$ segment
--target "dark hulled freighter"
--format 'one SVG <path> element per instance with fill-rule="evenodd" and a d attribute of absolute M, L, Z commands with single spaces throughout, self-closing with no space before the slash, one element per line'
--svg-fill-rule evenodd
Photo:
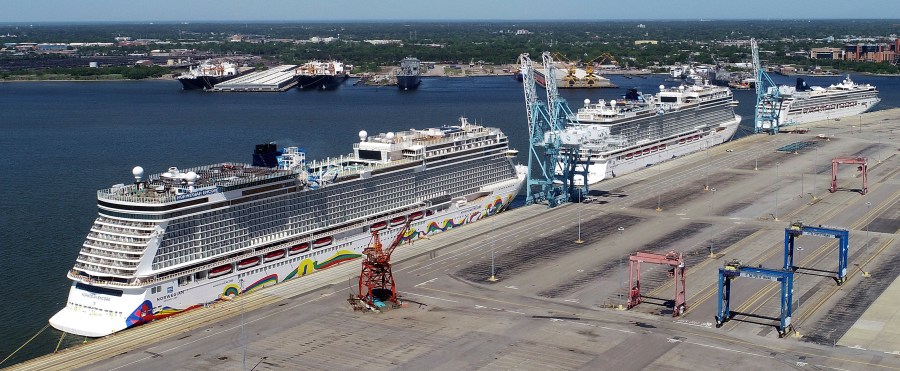
<path fill-rule="evenodd" d="M 400 69 L 397 75 L 397 84 L 399 89 L 404 90 L 412 90 L 417 88 L 421 82 L 420 73 L 421 75 L 421 62 L 416 58 L 409 57 L 402 60 L 400 65 Z"/>

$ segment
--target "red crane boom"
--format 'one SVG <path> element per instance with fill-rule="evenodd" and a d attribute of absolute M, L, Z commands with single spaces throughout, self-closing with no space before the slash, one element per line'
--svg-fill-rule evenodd
<path fill-rule="evenodd" d="M 383 247 L 377 230 L 372 231 L 372 240 L 369 246 L 363 250 L 362 270 L 359 281 L 359 291 L 358 298 L 366 303 L 372 308 L 380 307 L 376 302 L 384 303 L 389 301 L 399 305 L 395 283 L 392 273 L 390 258 L 392 253 L 399 245 L 408 230 L 412 219 L 408 218 L 406 222 L 393 241 L 387 248 Z"/>

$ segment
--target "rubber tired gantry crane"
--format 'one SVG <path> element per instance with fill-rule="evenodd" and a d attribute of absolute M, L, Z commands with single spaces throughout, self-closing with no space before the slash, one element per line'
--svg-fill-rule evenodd
<path fill-rule="evenodd" d="M 670 267 L 668 272 L 670 277 L 674 278 L 675 293 L 673 311 L 673 317 L 677 317 L 683 314 L 686 309 L 685 296 L 685 266 L 683 254 L 672 251 L 665 254 L 660 254 L 645 252 L 639 252 L 634 254 L 629 257 L 630 262 L 629 283 L 629 294 L 627 306 L 629 310 L 642 302 L 640 291 L 640 267 L 642 263 L 665 265 Z"/>
<path fill-rule="evenodd" d="M 800 222 L 792 223 L 790 227 L 785 229 L 785 241 L 784 262 L 783 269 L 795 271 L 800 267 L 794 266 L 794 260 L 795 238 L 802 235 L 834 238 L 839 240 L 838 253 L 839 251 L 838 265 L 835 280 L 839 286 L 846 280 L 849 252 L 849 233 L 847 230 L 822 227 L 805 226 Z"/>
<path fill-rule="evenodd" d="M 860 190 L 861 195 L 866 195 L 868 186 L 867 177 L 867 159 L 862 157 L 857 157 L 855 158 L 834 158 L 832 161 L 832 174 L 831 185 L 829 189 L 830 193 L 833 193 L 837 191 L 837 186 L 838 164 L 852 164 L 859 165 L 856 169 L 860 172 L 862 180 L 862 187 Z"/>
<path fill-rule="evenodd" d="M 792 322 L 792 312 L 793 278 L 794 272 L 790 270 L 777 270 L 762 268 L 746 267 L 736 260 L 732 260 L 719 269 L 718 282 L 718 302 L 716 319 L 716 328 L 720 327 L 734 316 L 730 309 L 731 297 L 731 281 L 738 277 L 754 278 L 779 282 L 781 287 L 780 304 L 780 320 L 778 328 L 779 337 L 783 337 L 793 329 Z"/>
<path fill-rule="evenodd" d="M 392 253 L 399 245 L 403 237 L 408 230 L 412 220 L 408 219 L 391 244 L 387 248 L 383 247 L 379 237 L 378 229 L 373 231 L 370 245 L 363 250 L 362 271 L 359 280 L 359 292 L 357 299 L 367 304 L 369 309 L 383 308 L 385 302 L 392 302 L 396 305 L 400 305 L 394 279 L 392 274 L 390 258 Z"/>
<path fill-rule="evenodd" d="M 529 132 L 529 147 L 528 172 L 526 190 L 526 204 L 532 204 L 536 202 L 547 201 L 549 208 L 581 197 L 576 197 L 576 187 L 574 183 L 574 174 L 582 174 L 583 188 L 577 190 L 582 196 L 587 192 L 588 160 L 580 158 L 579 144 L 571 142 L 563 143 L 562 132 L 570 125 L 569 118 L 574 116 L 566 101 L 559 96 L 556 84 L 554 60 L 549 52 L 543 52 L 542 58 L 546 73 L 544 77 L 547 96 L 547 103 L 537 100 L 535 81 L 536 72 L 532 61 L 527 53 L 521 54 L 518 60 L 522 74 Z"/>

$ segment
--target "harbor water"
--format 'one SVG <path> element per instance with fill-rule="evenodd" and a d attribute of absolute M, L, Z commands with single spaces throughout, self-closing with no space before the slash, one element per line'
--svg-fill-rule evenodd
<path fill-rule="evenodd" d="M 300 91 L 295 89 L 282 93 L 249 93 L 215 94 L 181 90 L 177 81 L 61 82 L 0 83 L 0 246 L 5 256 L 0 262 L 0 327 L 4 336 L 0 337 L 0 359 L 5 358 L 48 324 L 47 319 L 64 306 L 71 283 L 66 277 L 97 213 L 96 190 L 132 181 L 131 168 L 140 164 L 148 173 L 161 173 L 170 166 L 189 167 L 225 161 L 249 162 L 255 144 L 268 142 L 304 148 L 309 159 L 347 155 L 360 130 L 375 133 L 458 123 L 460 115 L 483 125 L 499 127 L 510 136 L 511 146 L 520 150 L 518 162 L 527 162 L 527 130 L 522 85 L 509 76 L 497 77 L 425 78 L 416 91 L 400 91 L 395 87 L 353 86 L 353 79 L 334 91 Z M 622 88 L 595 90 L 561 90 L 573 110 L 579 108 L 585 98 L 592 100 L 618 98 L 631 86 L 646 93 L 657 93 L 659 85 L 677 85 L 660 75 L 628 78 L 614 75 L 609 78 Z M 48 327 L 3 366 L 54 351 L 62 333 Z M 877 109 L 900 107 L 900 77 L 853 76 L 858 83 L 871 83 L 880 89 L 882 100 Z M 755 94 L 751 91 L 736 91 L 737 112 L 744 117 L 738 136 L 751 133 Z M 826 85 L 840 82 L 840 76 L 806 78 L 810 85 Z M 81 342 L 86 339 L 70 336 L 63 338 L 62 347 Z M 794 78 L 775 76 L 778 83 L 793 84 Z"/>

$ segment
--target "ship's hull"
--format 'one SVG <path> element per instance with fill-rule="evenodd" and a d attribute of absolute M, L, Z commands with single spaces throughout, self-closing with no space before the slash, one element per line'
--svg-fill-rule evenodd
<path fill-rule="evenodd" d="M 313 90 L 317 89 L 322 90 L 331 90 L 337 88 L 348 79 L 348 75 L 344 74 L 340 74 L 338 75 L 301 75 L 298 80 L 298 88 L 304 90 Z"/>
<path fill-rule="evenodd" d="M 215 277 L 198 280 L 171 279 L 139 287 L 125 286 L 120 289 L 92 286 L 88 281 L 75 281 L 71 287 L 66 307 L 51 318 L 50 323 L 54 328 L 81 336 L 99 337 L 213 302 L 310 274 L 322 269 L 358 258 L 370 241 L 369 224 L 339 230 L 328 245 L 317 247 L 315 243 L 310 251 L 294 254 L 286 253 L 269 261 L 262 255 L 258 257 L 261 263 L 241 270 L 239 264 L 232 264 L 232 270 Z M 467 198 L 456 198 L 448 207 L 411 223 L 410 228 L 403 238 L 405 243 L 477 221 L 506 209 L 522 187 L 524 176 L 520 174 L 518 178 L 483 187 L 481 192 L 474 193 Z M 398 224 L 381 230 L 380 236 L 383 241 L 392 241 L 401 228 Z M 401 245 L 400 249 L 414 247 Z"/>
<path fill-rule="evenodd" d="M 413 90 L 417 88 L 420 84 L 421 80 L 420 76 L 397 76 L 397 84 L 399 89 L 404 90 Z"/>
<path fill-rule="evenodd" d="M 734 136 L 741 120 L 741 116 L 735 115 L 733 120 L 722 124 L 713 130 L 705 133 L 693 132 L 662 140 L 631 147 L 591 157 L 588 166 L 588 184 L 594 184 L 608 178 L 624 175 L 673 158 L 685 155 L 727 142 Z M 574 184 L 583 184 L 582 175 L 574 175 Z"/>
<path fill-rule="evenodd" d="M 226 76 L 201 76 L 188 78 L 184 77 L 176 78 L 182 85 L 184 90 L 201 90 L 212 89 L 216 84 L 230 80 L 239 76 L 237 75 L 230 75 Z"/>
<path fill-rule="evenodd" d="M 836 102 L 830 102 L 824 101 L 820 103 L 810 102 L 800 107 L 797 101 L 793 102 L 791 106 L 783 109 L 780 121 L 780 126 L 789 126 L 802 124 L 811 122 L 836 119 L 860 114 L 871 109 L 880 102 L 880 98 L 876 97 L 870 97 L 865 99 Z"/>

